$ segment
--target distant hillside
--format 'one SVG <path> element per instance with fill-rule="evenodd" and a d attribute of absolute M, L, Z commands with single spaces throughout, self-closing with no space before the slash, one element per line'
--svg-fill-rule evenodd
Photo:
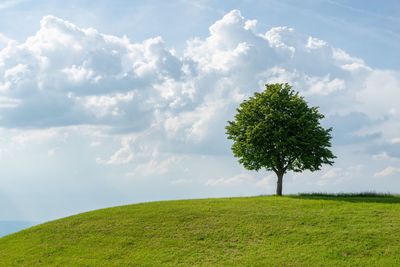
<path fill-rule="evenodd" d="M 89 212 L 40 225 L 0 239 L 0 266 L 400 266 L 400 198 L 393 196 L 315 196 L 229 198 L 158 202 L 117 207 Z"/>
<path fill-rule="evenodd" d="M 31 226 L 35 224 L 34 222 L 26 221 L 0 221 L 0 237 L 2 237 L 2 236 L 16 232 Z"/>

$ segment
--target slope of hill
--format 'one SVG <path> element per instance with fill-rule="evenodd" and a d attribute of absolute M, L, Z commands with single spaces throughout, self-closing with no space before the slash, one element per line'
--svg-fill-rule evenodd
<path fill-rule="evenodd" d="M 400 266 L 400 196 L 312 196 L 274 197 L 261 197 L 214 199 L 156 202 L 117 207 L 89 212 L 40 225 L 0 239 L 0 266 L 211 266 L 381 266 Z"/>

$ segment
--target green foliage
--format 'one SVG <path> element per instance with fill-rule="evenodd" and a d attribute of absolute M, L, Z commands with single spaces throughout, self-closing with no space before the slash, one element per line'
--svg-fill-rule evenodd
<path fill-rule="evenodd" d="M 400 266 L 400 196 L 361 196 L 320 197 L 315 195 L 312 199 L 303 196 L 212 199 L 160 202 L 139 204 L 94 211 L 43 224 L 0 239 L 0 266 L 182 266 Z"/>
<path fill-rule="evenodd" d="M 288 171 L 300 172 L 304 170 L 317 171 L 324 164 L 332 164 L 335 157 L 330 150 L 331 128 L 325 130 L 320 124 L 320 120 L 325 117 L 319 112 L 317 107 L 308 107 L 306 101 L 287 84 L 267 84 L 266 89 L 241 103 L 233 121 L 229 121 L 226 127 L 228 138 L 233 140 L 232 150 L 234 155 L 244 167 L 250 170 L 257 170 L 265 168 L 278 174 L 282 175 Z"/>

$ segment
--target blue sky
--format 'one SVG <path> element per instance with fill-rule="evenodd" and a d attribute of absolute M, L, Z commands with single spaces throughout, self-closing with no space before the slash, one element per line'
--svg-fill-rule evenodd
<path fill-rule="evenodd" d="M 324 168 L 318 173 L 286 174 L 283 193 L 311 191 L 337 192 L 352 191 L 378 191 L 400 193 L 400 107 L 397 100 L 400 94 L 400 5 L 398 1 L 247 1 L 38 1 L 0 1 L 0 220 L 44 221 L 92 209 L 135 202 L 170 199 L 271 194 L 275 189 L 275 176 L 269 172 L 247 172 L 234 159 L 224 133 L 226 121 L 231 119 L 238 104 L 268 82 L 289 82 L 313 105 L 317 105 L 326 116 L 324 125 L 334 128 L 333 150 L 338 157 L 334 166 Z"/>

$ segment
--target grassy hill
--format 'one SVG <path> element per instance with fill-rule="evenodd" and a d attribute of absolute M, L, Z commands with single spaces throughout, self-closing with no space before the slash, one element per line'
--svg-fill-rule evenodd
<path fill-rule="evenodd" d="M 94 211 L 43 224 L 0 239 L 0 266 L 400 266 L 400 196 L 344 196 L 304 195 L 305 196 L 231 198 L 158 202 L 124 206 Z"/>

